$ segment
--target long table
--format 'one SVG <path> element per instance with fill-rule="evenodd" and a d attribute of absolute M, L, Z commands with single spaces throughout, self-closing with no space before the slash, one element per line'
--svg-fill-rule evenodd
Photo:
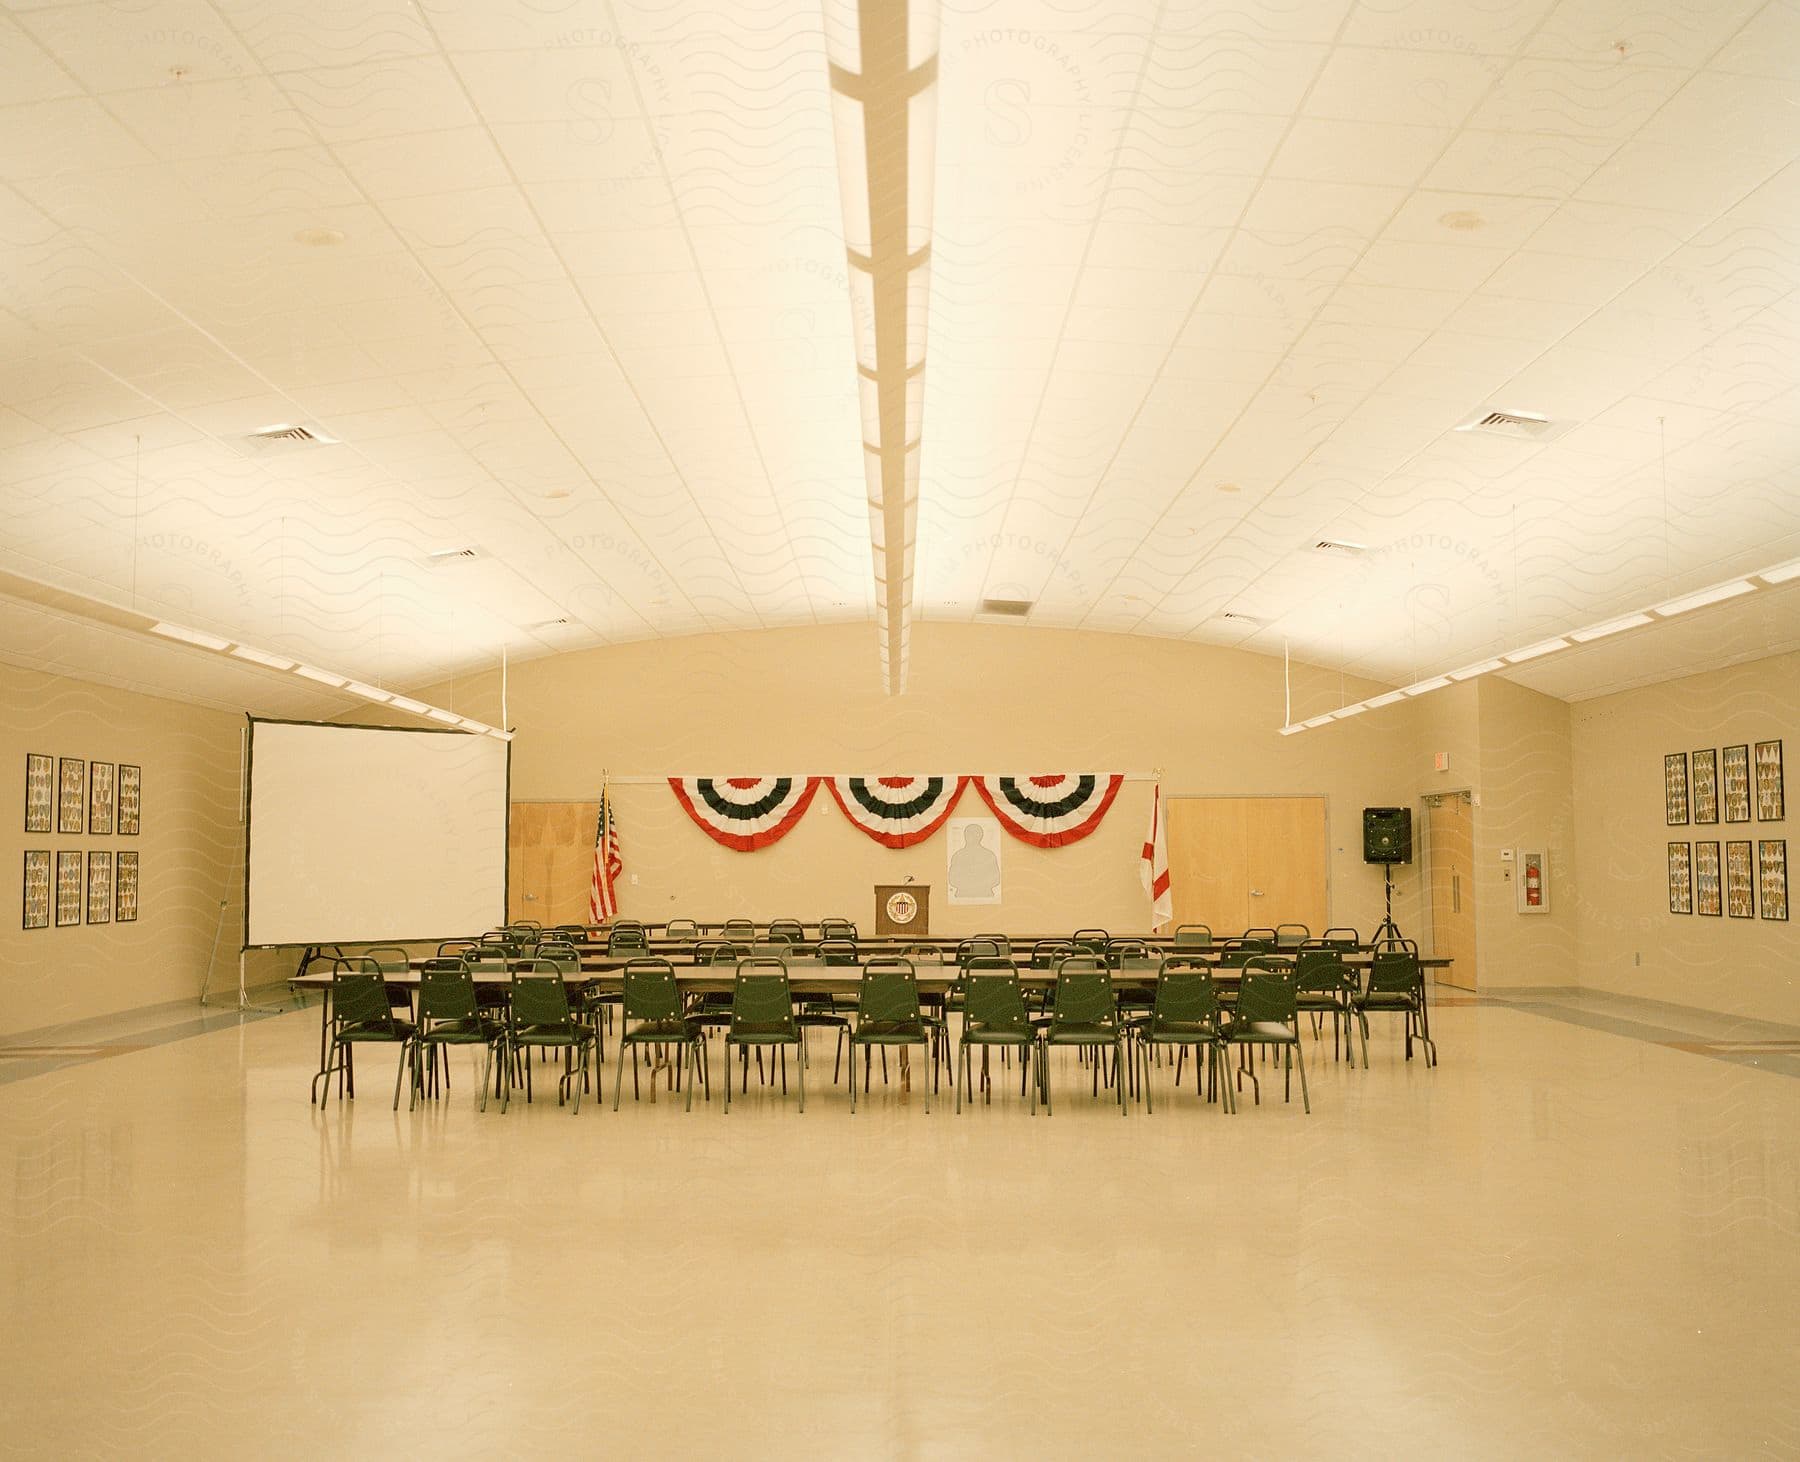
<path fill-rule="evenodd" d="M 827 964 L 816 958 L 785 958 L 792 992 L 800 996 L 854 996 L 861 984 L 864 962 Z M 646 958 L 644 951 L 613 954 L 584 954 L 579 958 L 581 973 L 567 983 L 586 990 L 613 994 L 622 988 L 621 969 L 634 959 Z M 671 960 L 678 989 L 685 994 L 721 993 L 732 989 L 736 965 L 698 965 L 690 960 L 684 964 Z M 944 994 L 961 978 L 962 970 L 956 962 L 914 960 L 914 970 L 921 994 Z M 1126 956 L 1111 971 L 1116 982 L 1133 989 L 1153 986 L 1162 962 L 1158 957 Z M 478 986 L 505 988 L 510 984 L 513 968 L 533 963 L 529 957 L 474 968 L 471 976 Z M 383 977 L 388 986 L 411 992 L 419 988 L 426 958 L 412 958 L 404 970 L 390 969 Z M 1046 989 L 1056 979 L 1055 970 L 1033 967 L 1027 955 L 1011 960 L 1023 986 Z M 317 990 L 329 996 L 333 980 L 330 971 L 309 972 L 291 977 L 289 987 L 299 991 Z M 321 1073 L 328 1066 L 330 1013 L 328 998 L 321 1006 Z M 1215 980 L 1229 992 L 1241 981 L 1241 968 L 1217 968 Z M 1426 980 L 1420 980 L 1420 1030 L 1425 1039 L 1430 1039 Z M 1374 957 L 1366 950 L 1346 954 L 1345 963 L 1354 968 L 1366 967 Z M 1420 970 L 1450 967 L 1450 957 L 1420 957 Z M 1216 965 L 1220 951 L 1196 952 Z"/>

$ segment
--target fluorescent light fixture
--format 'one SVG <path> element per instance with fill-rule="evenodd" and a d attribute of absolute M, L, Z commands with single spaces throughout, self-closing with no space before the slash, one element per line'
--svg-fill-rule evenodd
<path fill-rule="evenodd" d="M 1562 637 L 1557 637 L 1505 654 L 1502 658 L 1508 664 L 1519 664 L 1569 647 L 1569 641 Z"/>
<path fill-rule="evenodd" d="M 1568 638 L 1579 643 L 1584 643 L 1635 628 L 1650 624 L 1652 620 L 1650 614 L 1639 612 L 1571 632 Z"/>
<path fill-rule="evenodd" d="M 324 685 L 342 689 L 346 684 L 346 677 L 311 666 L 297 663 L 293 668 L 295 674 Z"/>
<path fill-rule="evenodd" d="M 495 728 L 488 728 L 486 734 L 500 740 L 509 741 L 513 739 L 513 733 Z"/>
<path fill-rule="evenodd" d="M 1371 709 L 1383 707 L 1397 702 L 1406 698 L 1406 692 L 1402 690 L 1396 690 L 1370 699 L 1366 703 L 1367 707 Z"/>
<path fill-rule="evenodd" d="M 1458 682 L 1473 678 L 1502 668 L 1503 661 L 1497 658 L 1477 663 L 1449 673 L 1449 679 Z"/>
<path fill-rule="evenodd" d="M 1800 577 L 1800 558 L 1785 564 L 1761 571 L 1756 575 L 1766 583 L 1773 585 L 1782 584 Z"/>
<path fill-rule="evenodd" d="M 209 650 L 222 651 L 229 649 L 232 641 L 209 633 L 163 622 L 151 626 L 151 633 Z"/>
<path fill-rule="evenodd" d="M 1334 718 L 1334 713 L 1326 713 L 1309 719 L 1301 723 L 1302 727 L 1308 729 L 1315 728 L 1330 723 Z"/>
<path fill-rule="evenodd" d="M 1279 729 L 1279 734 L 1283 736 L 1288 736 L 1300 733 L 1305 727 L 1299 724 L 1288 724 Z"/>
<path fill-rule="evenodd" d="M 280 657 L 239 643 L 229 651 L 232 656 L 273 670 L 284 671 L 293 669 L 296 662 L 290 658 Z"/>
<path fill-rule="evenodd" d="M 460 724 L 461 718 L 451 712 L 435 707 L 428 707 L 425 713 L 428 717 L 441 723 L 453 725 Z"/>
<path fill-rule="evenodd" d="M 1654 607 L 1653 613 L 1663 617 L 1670 617 L 1753 592 L 1756 587 L 1745 578 L 1707 588 Z"/>
<path fill-rule="evenodd" d="M 426 714 L 429 708 L 423 703 L 404 696 L 393 695 L 390 702 L 394 708 L 410 713 L 420 715 Z"/>
<path fill-rule="evenodd" d="M 1366 704 L 1359 702 L 1343 707 L 1332 713 L 1333 719 L 1342 720 L 1363 713 L 1367 708 Z"/>
<path fill-rule="evenodd" d="M 392 698 L 390 694 L 384 691 L 357 681 L 352 680 L 345 682 L 343 688 L 353 694 L 369 700 L 383 703 L 390 702 Z"/>
<path fill-rule="evenodd" d="M 1439 676 L 1428 680 L 1416 683 L 1403 689 L 1402 694 L 1409 697 L 1421 695 L 1447 686 L 1452 683 L 1448 676 Z"/>

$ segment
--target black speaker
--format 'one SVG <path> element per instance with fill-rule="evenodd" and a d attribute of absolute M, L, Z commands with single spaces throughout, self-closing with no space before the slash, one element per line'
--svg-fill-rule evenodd
<path fill-rule="evenodd" d="M 1410 863 L 1412 859 L 1412 821 L 1410 808 L 1370 807 L 1363 810 L 1363 855 L 1366 863 L 1375 864 Z"/>

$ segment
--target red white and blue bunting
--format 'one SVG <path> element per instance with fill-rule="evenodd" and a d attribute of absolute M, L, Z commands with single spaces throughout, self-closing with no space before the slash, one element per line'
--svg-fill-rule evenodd
<path fill-rule="evenodd" d="M 827 786 L 845 816 L 871 838 L 889 848 L 902 849 L 924 841 L 938 831 L 951 814 L 969 779 L 963 776 L 908 776 L 904 777 L 835 777 L 827 779 Z"/>
<path fill-rule="evenodd" d="M 772 845 L 790 832 L 807 810 L 822 778 L 751 777 L 693 778 L 670 777 L 669 782 L 678 800 L 694 822 L 714 840 L 733 851 L 748 852 Z"/>
<path fill-rule="evenodd" d="M 777 842 L 797 825 L 823 781 L 845 816 L 869 837 L 889 848 L 906 849 L 927 840 L 944 826 L 970 782 L 1010 836 L 1039 848 L 1057 848 L 1082 840 L 1097 829 L 1125 781 L 1124 774 L 1061 773 L 990 777 L 953 774 L 897 777 L 669 777 L 675 795 L 692 820 L 719 844 L 736 851 L 754 851 Z"/>
<path fill-rule="evenodd" d="M 1124 780 L 1123 774 L 1083 774 L 1069 773 L 972 778 L 977 791 L 1007 832 L 1024 842 L 1043 848 L 1062 847 L 1078 841 L 1093 833 L 1114 800 Z"/>

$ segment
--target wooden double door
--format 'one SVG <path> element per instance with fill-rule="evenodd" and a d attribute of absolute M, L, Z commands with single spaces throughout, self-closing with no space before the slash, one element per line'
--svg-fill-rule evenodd
<path fill-rule="evenodd" d="M 1324 796 L 1271 796 L 1263 797 L 1170 797 L 1167 834 L 1175 924 L 1204 923 L 1217 935 L 1235 934 L 1249 928 L 1301 922 L 1317 935 L 1329 925 L 1326 802 Z"/>

